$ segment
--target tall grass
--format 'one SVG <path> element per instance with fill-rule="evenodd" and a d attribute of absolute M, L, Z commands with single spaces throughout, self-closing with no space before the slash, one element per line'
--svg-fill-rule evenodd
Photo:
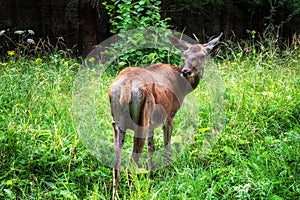
<path fill-rule="evenodd" d="M 198 108 L 199 118 L 195 121 L 197 129 L 193 141 L 186 146 L 181 156 L 170 165 L 151 173 L 134 175 L 135 190 L 128 190 L 126 173 L 122 173 L 119 191 L 120 199 L 300 199 L 300 102 L 300 49 L 289 50 L 278 53 L 269 48 L 262 51 L 249 54 L 235 50 L 228 54 L 221 60 L 216 60 L 215 64 L 219 69 L 226 87 L 226 126 L 212 151 L 205 156 L 200 156 L 199 151 L 207 130 L 210 106 L 204 82 L 194 93 L 204 107 Z M 74 80 L 80 66 L 78 60 L 62 58 L 59 54 L 53 54 L 46 57 L 28 59 L 24 58 L 14 59 L 12 58 L 0 65 L 0 103 L 0 199 L 110 199 L 112 187 L 111 170 L 93 156 L 91 151 L 83 142 L 76 132 L 72 117 L 72 95 Z M 186 130 L 186 123 L 181 123 L 186 117 L 186 112 L 180 112 L 176 118 L 175 131 Z M 103 91 L 99 97 L 99 101 L 107 105 L 108 98 Z M 105 78 L 107 87 L 114 75 L 107 74 Z M 109 132 L 111 127 L 107 124 L 104 131 Z M 107 119 L 100 123 L 109 123 L 111 119 Z"/>

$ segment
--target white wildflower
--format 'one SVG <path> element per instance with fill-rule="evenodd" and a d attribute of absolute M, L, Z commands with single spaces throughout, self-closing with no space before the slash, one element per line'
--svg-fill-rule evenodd
<path fill-rule="evenodd" d="M 34 46 L 35 42 L 33 39 L 28 38 L 27 41 L 28 44 L 33 44 Z"/>
<path fill-rule="evenodd" d="M 13 33 L 16 34 L 20 35 L 24 33 L 26 31 L 20 30 L 18 30 Z"/>
<path fill-rule="evenodd" d="M 6 31 L 5 30 L 1 30 L 0 32 L 0 36 L 2 36 Z"/>
<path fill-rule="evenodd" d="M 35 32 L 32 30 L 28 30 L 28 33 L 31 35 L 35 35 Z"/>

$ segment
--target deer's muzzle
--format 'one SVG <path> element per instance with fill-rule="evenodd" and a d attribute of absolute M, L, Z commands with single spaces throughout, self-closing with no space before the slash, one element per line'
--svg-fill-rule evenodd
<path fill-rule="evenodd" d="M 183 68 L 181 72 L 181 75 L 186 78 L 191 77 L 193 74 L 191 70 Z"/>

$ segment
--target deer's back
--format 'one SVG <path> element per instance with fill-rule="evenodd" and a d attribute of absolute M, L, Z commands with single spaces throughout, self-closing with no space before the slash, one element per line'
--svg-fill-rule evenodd
<path fill-rule="evenodd" d="M 190 91 L 188 82 L 184 78 L 180 76 L 180 69 L 182 68 L 164 64 L 157 64 L 145 68 L 135 67 L 129 67 L 121 71 L 120 73 L 110 87 L 109 94 L 111 105 L 111 109 L 114 120 L 120 123 L 125 128 L 123 129 L 129 128 L 133 129 L 133 124 L 136 124 L 140 126 L 144 126 L 149 124 L 143 124 L 142 118 L 146 116 L 150 116 L 150 126 L 155 127 L 163 122 L 166 117 L 173 117 L 180 107 L 185 95 Z"/>

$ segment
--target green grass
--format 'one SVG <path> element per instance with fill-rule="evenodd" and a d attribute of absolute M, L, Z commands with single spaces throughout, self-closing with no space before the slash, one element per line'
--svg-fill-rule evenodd
<path fill-rule="evenodd" d="M 226 126 L 213 149 L 206 156 L 202 156 L 200 151 L 211 116 L 211 106 L 206 83 L 202 82 L 198 89 L 192 94 L 202 105 L 189 114 L 189 109 L 181 110 L 175 120 L 175 136 L 187 129 L 196 133 L 192 142 L 186 146 L 181 155 L 172 164 L 151 173 L 134 175 L 135 191 L 128 190 L 126 173 L 122 172 L 118 195 L 122 199 L 264 199 L 300 199 L 300 75 L 300 51 L 285 51 L 278 55 L 266 50 L 261 53 L 248 56 L 237 54 L 215 62 L 224 83 L 226 98 Z M 64 59 L 56 53 L 40 60 L 20 58 L 16 60 L 12 59 L 0 65 L 0 181 L 0 199 L 111 199 L 112 177 L 111 169 L 101 162 L 101 155 L 96 155 L 95 149 L 85 145 L 85 140 L 78 135 L 72 116 L 72 96 L 76 74 L 80 67 L 77 60 Z M 100 129 L 112 139 L 111 121 L 108 106 L 107 88 L 114 76 L 105 74 L 101 79 L 101 90 L 97 95 L 95 105 L 101 105 L 98 110 Z M 158 147 L 162 147 L 161 132 L 157 136 Z M 129 152 L 130 150 L 130 138 L 126 139 Z M 190 124 L 194 127 L 193 131 L 188 129 Z"/>

